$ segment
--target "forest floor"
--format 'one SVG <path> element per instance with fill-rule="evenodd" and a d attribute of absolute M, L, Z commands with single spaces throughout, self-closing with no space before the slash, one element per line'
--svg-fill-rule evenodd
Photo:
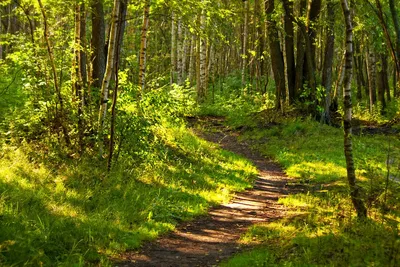
<path fill-rule="evenodd" d="M 209 210 L 208 215 L 180 225 L 172 232 L 155 241 L 144 244 L 140 250 L 127 252 L 123 256 L 124 261 L 115 265 L 119 266 L 214 266 L 231 257 L 235 254 L 248 248 L 239 244 L 239 238 L 254 223 L 269 222 L 282 218 L 285 214 L 285 207 L 277 202 L 279 198 L 283 197 L 288 194 L 288 178 L 279 166 L 271 160 L 267 159 L 251 149 L 249 144 L 238 141 L 239 133 L 230 130 L 223 125 L 223 118 L 213 117 L 206 117 L 192 122 L 192 124 L 201 125 L 202 131 L 197 131 L 200 136 L 209 141 L 219 144 L 223 149 L 231 151 L 247 158 L 254 163 L 259 173 L 252 189 L 236 194 L 230 203 L 218 206 Z"/>

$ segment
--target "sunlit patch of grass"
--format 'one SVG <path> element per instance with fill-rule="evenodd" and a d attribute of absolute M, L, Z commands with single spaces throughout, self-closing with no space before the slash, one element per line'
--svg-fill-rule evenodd
<path fill-rule="evenodd" d="M 0 239 L 0 265 L 50 265 L 81 266 L 88 264 L 110 265 L 107 259 L 111 256 L 117 258 L 118 254 L 128 249 L 138 248 L 144 240 L 151 240 L 168 231 L 173 230 L 176 224 L 207 212 L 209 207 L 218 203 L 226 202 L 232 197 L 232 193 L 250 187 L 256 176 L 256 168 L 243 158 L 222 150 L 215 145 L 200 139 L 179 123 L 171 124 L 165 123 L 156 125 L 151 129 L 156 140 L 137 165 L 121 160 L 120 164 L 115 166 L 110 174 L 106 175 L 105 163 L 90 159 L 83 158 L 79 162 L 68 159 L 56 166 L 45 162 L 32 160 L 29 145 L 18 149 L 5 146 L 0 161 L 0 220 L 1 224 Z"/>
<path fill-rule="evenodd" d="M 243 244 L 258 245 L 256 249 L 236 256 L 222 265 L 225 266 L 396 266 L 400 264 L 400 214 L 398 210 L 400 202 L 400 185 L 390 179 L 387 191 L 385 191 L 388 153 L 392 177 L 398 175 L 396 167 L 400 161 L 400 142 L 396 137 L 379 135 L 369 136 L 353 136 L 354 159 L 357 170 L 357 178 L 362 188 L 363 197 L 369 209 L 367 221 L 358 221 L 351 201 L 349 197 L 343 148 L 343 133 L 341 129 L 337 129 L 308 120 L 287 120 L 286 122 L 268 129 L 248 131 L 242 138 L 254 142 L 254 148 L 271 157 L 283 165 L 288 175 L 296 179 L 290 182 L 289 186 L 299 184 L 305 189 L 304 193 L 292 194 L 278 201 L 288 208 L 287 218 L 272 223 L 256 225 L 250 228 L 242 238 Z M 387 148 L 390 141 L 390 150 Z"/>

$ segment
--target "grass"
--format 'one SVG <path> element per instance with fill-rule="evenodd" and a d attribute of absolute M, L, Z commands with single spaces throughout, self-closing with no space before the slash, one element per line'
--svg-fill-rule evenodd
<path fill-rule="evenodd" d="M 343 130 L 320 124 L 311 120 L 283 119 L 277 125 L 263 129 L 248 129 L 242 137 L 247 142 L 251 141 L 256 149 L 268 157 L 272 157 L 283 166 L 288 175 L 294 178 L 293 186 L 298 184 L 307 189 L 304 193 L 290 195 L 279 201 L 289 209 L 287 218 L 271 223 L 255 225 L 240 240 L 245 244 L 255 245 L 256 249 L 238 255 L 226 262 L 221 266 L 398 266 L 400 262 L 400 184 L 394 180 L 400 176 L 398 168 L 400 161 L 400 142 L 397 136 L 373 135 L 353 136 L 355 164 L 357 169 L 357 177 L 362 188 L 364 200 L 368 204 L 370 220 L 362 222 L 358 221 L 349 197 L 346 176 L 345 160 L 343 153 Z M 387 163 L 388 151 L 391 171 L 388 192 L 385 191 L 387 172 Z"/>
<path fill-rule="evenodd" d="M 127 150 L 110 174 L 106 173 L 104 161 L 91 158 L 73 159 L 66 157 L 61 161 L 52 159 L 51 151 L 30 144 L 17 147 L 4 145 L 0 153 L 0 266 L 13 266 L 28 265 L 32 266 L 53 265 L 62 266 L 111 265 L 109 258 L 118 258 L 121 253 L 128 249 L 137 249 L 144 241 L 154 239 L 165 232 L 173 230 L 178 223 L 206 213 L 210 206 L 229 201 L 233 191 L 240 191 L 250 187 L 256 176 L 256 169 L 245 159 L 237 156 L 199 138 L 179 121 L 172 123 L 162 120 L 158 123 L 149 123 L 148 129 L 143 133 L 154 141 L 144 140 L 147 146 L 140 151 Z M 140 145 L 135 136 L 129 146 Z"/>

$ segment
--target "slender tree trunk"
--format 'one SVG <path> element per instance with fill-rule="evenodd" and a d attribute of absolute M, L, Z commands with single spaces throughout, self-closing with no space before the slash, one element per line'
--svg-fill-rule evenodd
<path fill-rule="evenodd" d="M 267 0 L 265 7 L 267 18 L 267 30 L 269 42 L 271 58 L 273 72 L 276 85 L 276 99 L 275 106 L 278 110 L 282 107 L 280 102 L 284 102 L 286 96 L 285 95 L 286 91 L 285 87 L 284 62 L 280 44 L 279 40 L 278 31 L 276 23 L 273 19 L 272 16 L 275 8 L 274 4 L 274 0 Z"/>
<path fill-rule="evenodd" d="M 170 82 L 171 86 L 175 81 L 175 78 L 177 66 L 177 50 L 176 52 L 177 44 L 176 27 L 176 23 L 175 19 L 176 19 L 174 11 L 172 14 L 171 35 L 171 73 Z"/>
<path fill-rule="evenodd" d="M 389 51 L 395 66 L 396 70 L 396 76 L 398 81 L 400 77 L 400 59 L 399 59 L 395 48 L 391 39 L 391 38 L 387 23 L 385 20 L 385 17 L 382 8 L 380 0 L 375 0 L 377 10 L 376 12 L 383 30 L 383 31 Z M 399 34 L 399 30 L 398 19 L 397 22 L 396 34 Z M 397 39 L 400 38 L 400 37 L 397 37 Z M 396 42 L 397 43 L 398 39 Z"/>
<path fill-rule="evenodd" d="M 397 59 L 400 60 L 400 28 L 399 17 L 398 12 L 395 6 L 395 0 L 389 0 L 389 4 L 393 22 L 396 33 L 396 45 Z M 398 96 L 397 91 L 398 90 L 400 90 L 400 85 L 395 82 L 400 82 L 400 74 L 397 68 L 396 69 L 394 80 L 396 85 L 395 87 L 394 85 L 394 96 Z M 400 66 L 400 63 L 396 63 L 399 64 Z"/>
<path fill-rule="evenodd" d="M 377 93 L 378 99 L 381 105 L 382 111 L 381 109 L 382 114 L 386 108 L 385 94 L 385 90 L 384 77 L 382 63 L 382 56 L 379 56 L 379 61 L 377 62 L 381 67 L 377 69 L 377 77 L 376 81 Z"/>
<path fill-rule="evenodd" d="M 147 51 L 147 44 L 148 40 L 147 39 L 149 24 L 150 1 L 151 0 L 146 0 L 144 8 L 143 21 L 141 36 L 140 56 L 139 67 L 139 82 L 141 89 L 141 96 L 143 96 L 145 92 L 146 82 L 146 73 Z"/>
<path fill-rule="evenodd" d="M 200 85 L 198 93 L 198 98 L 199 102 L 203 102 L 205 100 L 207 93 L 207 66 L 206 62 L 207 58 L 207 42 L 204 36 L 200 36 L 200 56 L 199 60 L 200 66 L 200 80 L 198 81 Z M 201 14 L 200 25 L 202 33 L 206 32 L 205 31 L 206 23 L 206 12 L 204 9 Z"/>
<path fill-rule="evenodd" d="M 106 56 L 105 43 L 106 45 L 105 36 L 105 27 L 103 5 L 103 0 L 92 0 L 92 33 L 91 40 L 92 56 L 91 60 L 93 65 L 92 68 L 92 85 L 97 88 L 101 88 L 106 66 Z"/>
<path fill-rule="evenodd" d="M 44 38 L 46 42 L 48 54 L 52 71 L 53 80 L 54 84 L 54 89 L 55 89 L 59 105 L 60 105 L 60 110 L 59 114 L 56 114 L 56 118 L 60 125 L 61 126 L 65 141 L 67 146 L 70 146 L 71 144 L 69 133 L 65 124 L 65 115 L 64 101 L 61 94 L 61 89 L 59 85 L 58 80 L 57 73 L 52 45 L 49 38 L 49 30 L 47 17 L 46 12 L 43 5 L 41 0 L 37 0 L 40 7 L 43 18 L 44 28 Z"/>
<path fill-rule="evenodd" d="M 369 52 L 367 56 L 368 75 L 369 87 L 369 102 L 370 112 L 374 111 L 373 110 L 373 106 L 375 105 L 376 101 L 376 69 L 375 56 L 373 52 Z"/>
<path fill-rule="evenodd" d="M 247 0 L 243 0 L 244 6 L 244 19 L 243 32 L 242 51 L 242 74 L 241 72 L 242 78 L 242 87 L 244 88 L 246 83 L 246 79 L 247 59 L 247 53 L 248 33 L 248 25 L 249 5 L 249 1 Z"/>
<path fill-rule="evenodd" d="M 351 15 L 348 5 L 347 0 L 341 0 L 342 7 L 346 24 L 346 52 L 345 75 L 344 84 L 345 86 L 344 95 L 344 154 L 345 154 L 347 170 L 347 176 L 350 189 L 350 196 L 357 214 L 360 219 L 367 217 L 367 210 L 361 198 L 360 191 L 356 183 L 356 177 L 353 157 L 352 136 L 352 113 L 351 90 L 351 84 L 353 68 L 353 47 L 352 43 L 353 39 L 353 33 Z"/>
<path fill-rule="evenodd" d="M 297 38 L 297 49 L 296 64 L 295 89 L 297 93 L 298 94 L 303 91 L 304 75 L 304 70 L 305 48 L 305 38 L 309 38 L 308 37 L 304 35 L 303 31 L 299 25 L 298 29 Z M 307 4 L 307 0 L 300 0 L 300 4 L 299 17 L 303 16 L 305 12 Z"/>
<path fill-rule="evenodd" d="M 183 81 L 183 44 L 183 39 L 182 20 L 180 19 L 178 20 L 177 31 L 177 75 L 178 73 L 177 81 L 178 85 L 182 85 Z"/>
<path fill-rule="evenodd" d="M 83 140 L 84 136 L 84 123 L 83 119 L 84 101 L 84 78 L 86 74 L 85 70 L 84 53 L 83 41 L 85 30 L 86 23 L 81 21 L 86 19 L 85 12 L 85 8 L 83 3 L 75 3 L 75 33 L 74 56 L 75 54 L 73 65 L 74 71 L 72 72 L 73 76 L 72 78 L 74 91 L 74 98 L 76 98 L 78 105 L 78 123 L 77 128 L 78 126 L 79 150 L 81 155 L 84 150 L 84 144 Z"/>
<path fill-rule="evenodd" d="M 189 80 L 192 86 L 194 83 L 196 71 L 196 43 L 197 45 L 196 35 L 194 34 L 192 34 L 190 48 L 189 67 Z"/>
<path fill-rule="evenodd" d="M 325 102 L 324 113 L 322 117 L 322 121 L 327 124 L 330 124 L 330 112 L 331 100 L 332 78 L 332 71 L 334 55 L 334 46 L 335 38 L 334 29 L 335 17 L 334 8 L 334 4 L 331 0 L 327 0 L 327 18 L 326 39 L 325 54 L 323 70 L 322 77 L 322 84 L 325 89 Z"/>
<path fill-rule="evenodd" d="M 114 5 L 112 13 L 112 19 L 111 23 L 109 41 L 108 46 L 107 61 L 105 73 L 102 84 L 101 91 L 101 97 L 98 124 L 98 130 L 99 138 L 98 136 L 100 156 L 102 154 L 103 144 L 103 135 L 104 123 L 107 111 L 108 103 L 108 98 L 110 83 L 112 76 L 113 68 L 115 64 L 115 54 L 118 43 L 118 32 L 119 14 L 120 10 L 121 0 L 114 0 Z"/>

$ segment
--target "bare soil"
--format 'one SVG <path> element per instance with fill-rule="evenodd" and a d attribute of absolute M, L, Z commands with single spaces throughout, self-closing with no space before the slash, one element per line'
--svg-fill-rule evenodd
<path fill-rule="evenodd" d="M 116 266 L 159 266 L 163 267 L 178 266 L 216 266 L 222 261 L 231 257 L 235 254 L 248 248 L 239 244 L 239 238 L 251 225 L 263 222 L 269 222 L 281 218 L 285 215 L 285 208 L 276 202 L 280 197 L 284 197 L 288 192 L 287 184 L 288 180 L 281 168 L 271 160 L 265 158 L 256 152 L 251 150 L 248 144 L 237 141 L 239 133 L 230 131 L 224 126 L 222 118 L 208 117 L 192 121 L 192 123 L 200 123 L 209 129 L 198 134 L 207 140 L 219 144 L 223 148 L 248 158 L 258 168 L 259 174 L 252 189 L 236 194 L 229 204 L 221 205 L 209 210 L 208 215 L 180 225 L 174 231 L 160 238 L 154 242 L 150 242 L 143 245 L 140 251 L 130 251 L 121 256 L 125 260 L 116 264 Z"/>

